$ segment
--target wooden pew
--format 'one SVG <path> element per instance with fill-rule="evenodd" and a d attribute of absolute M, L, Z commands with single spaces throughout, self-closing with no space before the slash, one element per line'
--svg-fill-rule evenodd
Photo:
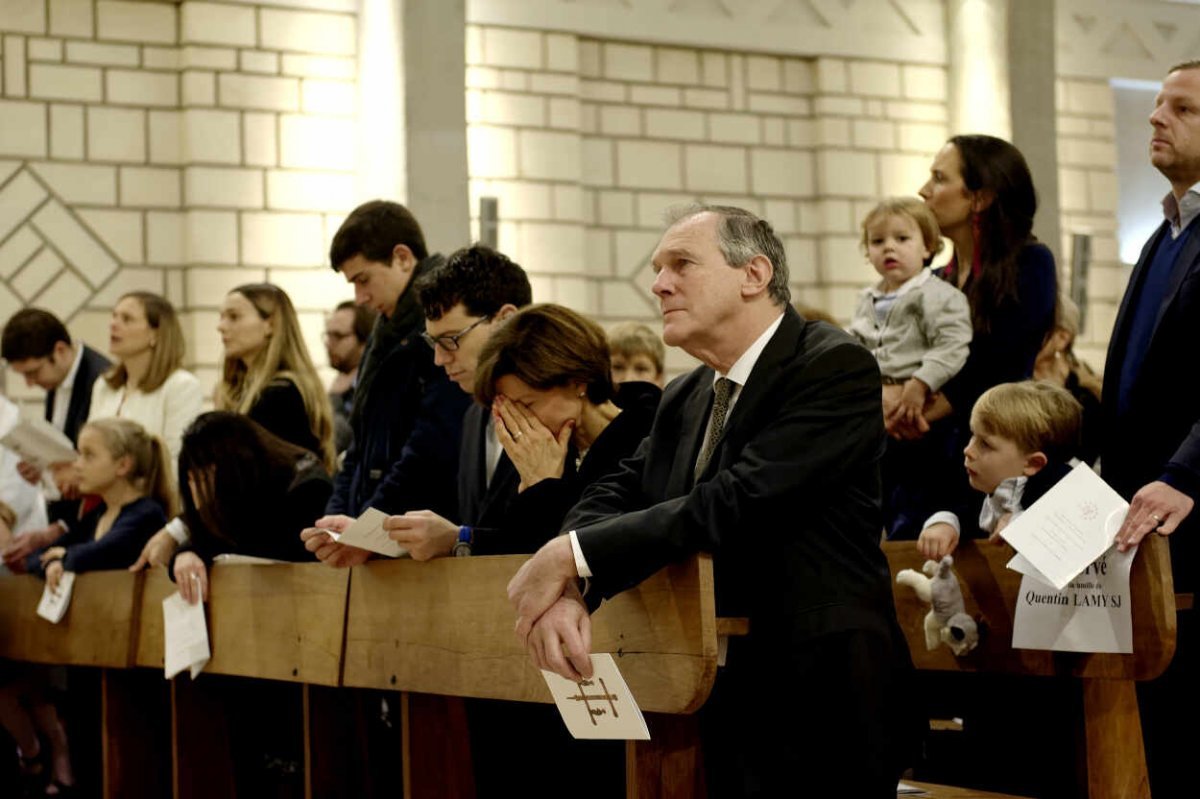
<path fill-rule="evenodd" d="M 321 694 L 339 687 L 402 691 L 402 723 L 406 727 L 404 765 L 407 796 L 470 796 L 470 780 L 446 780 L 466 749 L 444 744 L 453 736 L 419 734 L 449 721 L 460 736 L 466 733 L 451 696 L 547 702 L 550 694 L 511 634 L 513 616 L 503 593 L 523 557 L 443 559 L 430 563 L 378 561 L 344 572 L 313 564 L 217 567 L 213 573 L 209 620 L 213 654 L 205 675 L 236 675 L 297 684 L 305 722 L 306 779 L 310 796 L 322 777 L 314 714 L 341 694 Z M 206 709 L 206 677 L 163 682 L 161 600 L 175 589 L 160 571 L 141 575 L 115 572 L 80 575 L 68 617 L 56 627 L 33 616 L 42 582 L 28 577 L 0 579 L 0 656 L 30 661 L 104 667 L 105 796 L 167 794 L 179 797 L 228 794 L 232 777 L 215 744 L 221 737 Z M 1019 577 L 1003 567 L 1010 554 L 1003 548 L 965 543 L 955 558 L 969 612 L 987 624 L 983 645 L 968 657 L 955 659 L 945 648 L 926 652 L 921 624 L 926 608 L 907 587 L 896 587 L 897 608 L 917 665 L 927 670 L 1069 675 L 1084 680 L 1086 719 L 1085 759 L 1090 798 L 1148 796 L 1133 682 L 1160 675 L 1174 651 L 1174 604 L 1166 542 L 1153 537 L 1143 545 L 1132 571 L 1135 654 L 1087 655 L 1012 650 L 1009 643 Z M 636 698 L 648 714 L 654 741 L 629 745 L 628 796 L 703 796 L 703 775 L 691 714 L 705 702 L 716 676 L 717 633 L 745 633 L 744 621 L 715 619 L 711 561 L 703 556 L 665 570 L 601 608 L 594 618 L 593 650 L 614 652 Z M 914 543 L 885 544 L 892 573 L 922 565 Z M 154 770 L 164 750 L 172 756 L 170 773 Z"/>
<path fill-rule="evenodd" d="M 1141 799 L 1150 795 L 1134 681 L 1154 679 L 1165 670 L 1174 653 L 1176 632 L 1175 600 L 1167 540 L 1157 535 L 1145 538 L 1131 569 L 1133 654 L 1086 654 L 1012 649 L 1013 613 L 1017 603 L 1021 576 L 1004 566 L 1014 553 L 1010 547 L 972 541 L 963 542 L 953 556 L 968 613 L 987 628 L 979 647 L 965 657 L 955 657 L 946 646 L 928 652 L 923 639 L 923 619 L 929 608 L 909 588 L 893 583 L 897 612 L 918 670 L 985 672 L 1043 676 L 1070 676 L 1082 679 L 1084 711 L 1083 751 L 1076 753 L 1086 774 L 1089 799 Z M 888 542 L 884 546 L 893 576 L 905 567 L 920 570 L 924 560 L 913 542 Z"/>
<path fill-rule="evenodd" d="M 505 587 L 525 557 L 481 557 L 417 563 L 410 561 L 376 562 L 354 569 L 350 591 L 343 685 L 411 692 L 404 706 L 406 753 L 404 761 L 406 796 L 473 796 L 471 785 L 445 782 L 446 774 L 470 774 L 469 747 L 460 706 L 427 696 L 431 694 L 551 703 L 549 690 L 512 634 L 514 617 L 505 597 Z M 627 745 L 629 796 L 662 796 L 662 786 L 702 775 L 695 731 L 677 715 L 694 713 L 708 697 L 716 672 L 716 629 L 710 557 L 702 556 L 664 570 L 600 608 L 593 618 L 593 651 L 613 653 L 633 695 L 647 715 L 654 740 Z M 440 729 L 438 737 L 406 734 L 411 728 Z M 436 769 L 416 770 L 413 763 L 438 763 Z"/>

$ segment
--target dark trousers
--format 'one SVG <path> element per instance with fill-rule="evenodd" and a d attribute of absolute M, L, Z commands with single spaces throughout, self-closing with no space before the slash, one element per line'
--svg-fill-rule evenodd
<path fill-rule="evenodd" d="M 761 651 L 751 639 L 731 639 L 727 665 L 719 670 L 713 693 L 699 713 L 709 797 L 729 799 L 744 797 L 842 797 L 894 799 L 898 779 L 919 744 L 921 726 L 911 708 L 911 663 L 903 638 L 876 631 L 854 630 L 824 635 L 798 644 L 789 652 Z"/>
<path fill-rule="evenodd" d="M 1196 789 L 1195 778 L 1196 726 L 1200 713 L 1200 687 L 1196 684 L 1200 676 L 1200 644 L 1196 609 L 1178 611 L 1177 646 L 1175 654 L 1165 673 L 1155 680 L 1137 684 L 1138 698 L 1152 794 L 1155 799 L 1171 799 L 1175 797 L 1194 796 Z"/>
<path fill-rule="evenodd" d="M 608 799 L 625 795 L 624 741 L 575 740 L 570 736 L 555 705 L 472 699 L 466 701 L 466 707 L 477 796 L 481 799 L 518 796 L 533 799 L 569 796 L 579 799 Z"/>

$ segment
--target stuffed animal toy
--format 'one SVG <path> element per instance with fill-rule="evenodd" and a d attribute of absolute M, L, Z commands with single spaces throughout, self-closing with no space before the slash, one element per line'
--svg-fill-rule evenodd
<path fill-rule="evenodd" d="M 975 648 L 979 640 L 979 634 L 976 622 L 966 611 L 964 601 L 957 577 L 952 569 L 953 558 L 947 554 L 940 562 L 926 561 L 923 567 L 924 575 L 911 569 L 904 569 L 897 574 L 896 583 L 910 586 L 921 600 L 932 605 L 924 620 L 924 627 L 927 650 L 934 650 L 942 643 L 946 644 L 956 656 L 962 656 Z"/>

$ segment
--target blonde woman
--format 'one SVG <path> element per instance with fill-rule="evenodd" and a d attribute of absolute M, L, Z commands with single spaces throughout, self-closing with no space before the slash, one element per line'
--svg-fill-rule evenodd
<path fill-rule="evenodd" d="M 222 380 L 215 389 L 214 404 L 216 409 L 246 415 L 279 438 L 315 453 L 327 471 L 332 472 L 335 460 L 331 406 L 304 343 L 294 308 L 286 293 L 273 284 L 258 283 L 239 286 L 228 293 L 223 304 L 218 326 L 225 352 Z M 146 565 L 167 565 L 177 546 L 189 541 L 189 530 L 183 518 L 175 518 L 147 544 L 134 569 Z"/>
<path fill-rule="evenodd" d="M 335 459 L 331 405 L 303 340 L 295 310 L 287 294 L 269 282 L 238 286 L 228 294 L 222 307 L 218 331 L 221 335 L 225 356 L 222 380 L 215 389 L 214 408 L 246 415 L 283 440 L 313 452 L 321 459 L 326 469 L 332 472 Z"/>
<path fill-rule="evenodd" d="M 110 353 L 114 356 L 115 366 L 93 386 L 89 420 L 114 417 L 132 420 L 163 440 L 167 448 L 172 470 L 179 455 L 183 431 L 201 411 L 202 396 L 199 382 L 194 375 L 182 369 L 185 353 L 183 332 L 174 308 L 164 297 L 148 292 L 136 291 L 123 295 L 114 307 L 110 324 Z"/>

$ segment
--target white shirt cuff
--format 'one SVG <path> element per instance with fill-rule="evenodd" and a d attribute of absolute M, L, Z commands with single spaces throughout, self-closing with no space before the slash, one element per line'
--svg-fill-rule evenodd
<path fill-rule="evenodd" d="M 941 523 L 948 524 L 954 528 L 955 532 L 961 535 L 961 529 L 959 519 L 955 513 L 948 511 L 943 511 L 932 514 L 926 521 L 922 529 L 926 529 L 934 524 Z"/>
<path fill-rule="evenodd" d="M 186 524 L 181 517 L 175 517 L 166 524 L 165 528 L 169 535 L 180 545 L 187 543 L 190 538 L 190 533 Z"/>
<path fill-rule="evenodd" d="M 591 578 L 593 575 L 585 559 L 575 530 L 573 530 L 568 533 L 572 549 L 575 564 L 579 577 L 586 579 Z"/>

